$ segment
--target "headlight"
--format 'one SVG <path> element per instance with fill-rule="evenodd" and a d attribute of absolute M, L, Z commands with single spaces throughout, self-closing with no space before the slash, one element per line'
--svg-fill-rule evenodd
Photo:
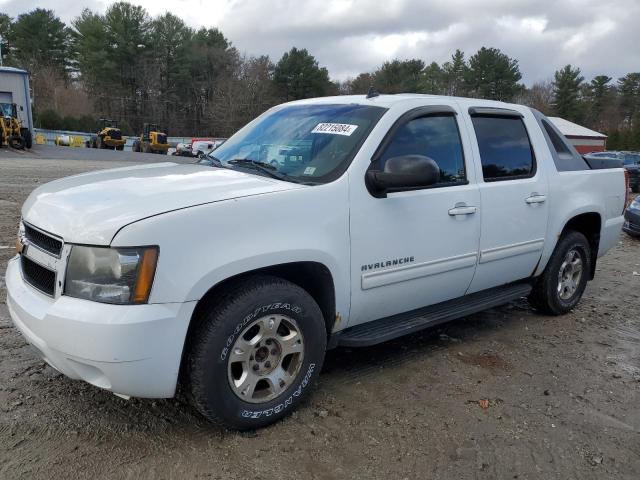
<path fill-rule="evenodd" d="M 158 255 L 158 247 L 124 248 L 107 248 L 79 246 L 73 245 L 68 262 L 65 280 L 65 294 L 69 296 L 106 303 L 119 304 L 138 304 L 147 302 L 153 281 Z"/>

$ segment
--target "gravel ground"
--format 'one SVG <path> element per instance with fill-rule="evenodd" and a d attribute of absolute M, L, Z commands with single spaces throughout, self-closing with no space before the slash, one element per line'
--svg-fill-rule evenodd
<path fill-rule="evenodd" d="M 537 315 L 523 300 L 409 337 L 360 350 L 338 349 L 329 353 L 315 392 L 297 413 L 269 428 L 246 435 L 209 427 L 190 407 L 175 400 L 123 400 L 87 384 L 69 380 L 43 364 L 12 326 L 6 309 L 4 281 L 0 276 L 0 478 L 133 478 L 392 479 L 436 478 L 459 479 L 640 479 L 640 275 L 640 242 L 623 235 L 617 247 L 599 262 L 596 280 L 590 283 L 581 304 L 569 315 L 554 318 Z M 26 155 L 0 151 L 0 272 L 12 254 L 21 203 L 33 188 L 51 179 L 91 170 L 162 159 L 138 154 L 39 147 Z"/>

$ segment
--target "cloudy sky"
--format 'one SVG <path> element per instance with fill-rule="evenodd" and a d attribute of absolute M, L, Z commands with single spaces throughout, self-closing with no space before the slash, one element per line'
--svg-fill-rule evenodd
<path fill-rule="evenodd" d="M 154 16 L 169 11 L 181 17 L 191 26 L 217 26 L 241 52 L 252 55 L 269 54 L 275 61 L 292 46 L 307 48 L 330 73 L 332 78 L 341 80 L 374 69 L 384 61 L 395 58 L 419 58 L 428 63 L 446 61 L 457 47 L 469 55 L 482 46 L 493 46 L 518 59 L 525 83 L 549 79 L 556 69 L 568 63 L 579 66 L 588 80 L 598 74 L 606 74 L 615 78 L 631 71 L 640 71 L 640 0 L 322 0 L 140 0 L 132 2 L 143 6 Z M 53 9 L 64 21 L 69 22 L 85 7 L 102 12 L 113 2 L 105 0 L 0 0 L 0 11 L 16 16 L 37 7 Z"/>

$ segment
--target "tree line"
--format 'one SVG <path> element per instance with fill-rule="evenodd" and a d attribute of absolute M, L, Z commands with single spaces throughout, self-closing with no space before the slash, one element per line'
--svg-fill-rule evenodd
<path fill-rule="evenodd" d="M 609 149 L 640 149 L 640 73 L 636 72 L 614 79 L 604 74 L 587 81 L 576 66 L 568 65 L 556 71 L 552 78 L 528 87 L 523 84 L 518 61 L 498 49 L 483 47 L 467 58 L 459 49 L 443 64 L 415 59 L 387 61 L 374 70 L 340 82 L 331 80 L 329 74 L 306 49 L 293 48 L 275 62 L 267 56 L 242 55 L 218 28 L 193 28 L 171 13 L 152 18 L 144 8 L 124 1 L 112 5 L 102 14 L 86 9 L 67 26 L 50 10 L 39 8 L 14 18 L 0 13 L 0 45 L 4 64 L 29 69 L 31 76 L 36 126 L 93 131 L 97 117 L 113 118 L 120 121 L 127 134 L 139 133 L 144 122 L 160 123 L 172 135 L 199 135 L 228 136 L 267 108 L 284 101 L 327 95 L 366 93 L 371 86 L 382 93 L 410 92 L 475 97 L 527 104 L 549 115 L 556 115 L 608 134 Z"/>

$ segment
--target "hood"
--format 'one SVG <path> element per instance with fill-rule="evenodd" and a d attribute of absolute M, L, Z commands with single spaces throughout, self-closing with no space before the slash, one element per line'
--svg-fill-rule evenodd
<path fill-rule="evenodd" d="M 23 206 L 22 215 L 25 221 L 41 229 L 62 237 L 65 242 L 104 245 L 109 244 L 119 229 L 126 225 L 144 218 L 183 208 L 236 198 L 305 187 L 299 185 L 233 170 L 190 164 L 160 163 L 86 173 L 50 182 L 33 191 Z"/>

